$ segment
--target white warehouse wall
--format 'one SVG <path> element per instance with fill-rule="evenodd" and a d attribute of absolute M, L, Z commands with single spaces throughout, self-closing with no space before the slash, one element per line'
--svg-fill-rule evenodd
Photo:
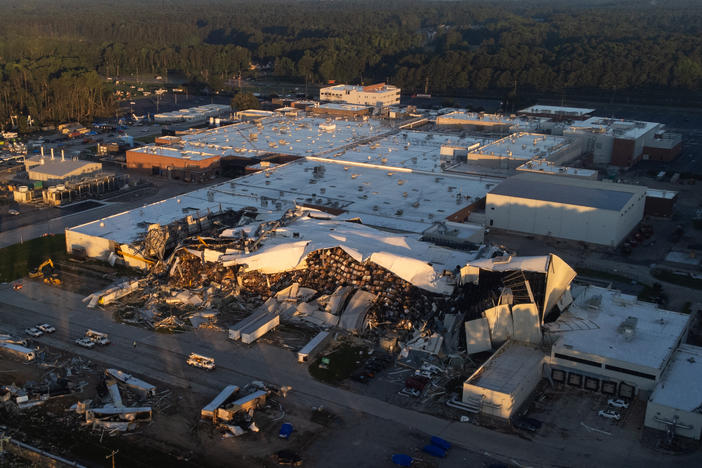
<path fill-rule="evenodd" d="M 487 226 L 502 229 L 520 232 L 581 241 L 608 246 L 616 246 L 621 238 L 619 234 L 623 229 L 619 227 L 620 217 L 618 212 L 530 199 L 518 198 L 488 193 L 486 200 L 486 208 Z"/>

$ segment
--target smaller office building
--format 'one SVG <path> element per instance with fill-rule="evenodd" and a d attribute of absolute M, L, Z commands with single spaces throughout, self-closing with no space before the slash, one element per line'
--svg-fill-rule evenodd
<path fill-rule="evenodd" d="M 646 427 L 670 432 L 674 435 L 679 435 L 700 441 L 702 430 L 702 348 L 685 344 L 680 346 L 673 356 L 663 376 L 648 401 L 644 423 Z"/>
<path fill-rule="evenodd" d="M 357 86 L 341 84 L 320 89 L 320 101 L 335 102 L 340 102 L 359 105 L 379 107 L 387 107 L 395 105 L 399 105 L 401 88 L 382 83 L 366 86 Z"/>
<path fill-rule="evenodd" d="M 489 227 L 519 232 L 574 240 L 615 247 L 636 227 L 643 217 L 646 194 L 646 187 L 611 183 L 585 179 L 557 177 L 551 175 L 532 173 L 522 173 L 505 180 L 486 195 L 486 220 Z"/>

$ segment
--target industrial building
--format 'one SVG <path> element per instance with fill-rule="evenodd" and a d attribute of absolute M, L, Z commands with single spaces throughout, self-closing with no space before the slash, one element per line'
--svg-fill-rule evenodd
<path fill-rule="evenodd" d="M 671 439 L 676 435 L 698 440 L 702 437 L 702 348 L 695 346 L 684 344 L 675 351 L 666 370 L 648 400 L 644 425 L 649 428 L 666 431 Z"/>
<path fill-rule="evenodd" d="M 545 160 L 556 163 L 566 163 L 574 160 L 582 154 L 581 143 L 573 139 L 559 136 L 529 133 L 516 133 L 482 146 L 467 153 L 467 162 L 491 167 L 508 168 L 515 168 L 526 161 L 537 160 Z"/>
<path fill-rule="evenodd" d="M 485 208 L 488 227 L 531 234 L 562 238 L 615 247 L 636 227 L 643 217 L 646 194 L 646 187 L 575 178 L 554 177 L 546 174 L 522 173 L 503 181 L 487 195 Z"/>
<path fill-rule="evenodd" d="M 102 164 L 97 162 L 82 160 L 75 158 L 64 158 L 63 151 L 60 158 L 54 157 L 52 148 L 50 157 L 40 156 L 34 156 L 25 160 L 25 166 L 29 179 L 35 181 L 41 181 L 47 184 L 54 184 L 96 173 L 102 171 Z"/>
<path fill-rule="evenodd" d="M 566 177 L 575 177 L 585 179 L 597 180 L 599 175 L 598 170 L 571 167 L 559 165 L 546 160 L 530 160 L 515 169 L 519 172 L 527 172 L 536 173 Z"/>
<path fill-rule="evenodd" d="M 211 118 L 229 117 L 232 110 L 229 105 L 211 104 L 189 108 L 181 109 L 174 111 L 156 114 L 154 116 L 154 122 L 164 124 L 182 122 L 194 125 L 203 123 Z"/>
<path fill-rule="evenodd" d="M 546 117 L 555 121 L 574 120 L 587 120 L 596 109 L 543 105 L 535 105 L 518 111 L 518 115 L 523 115 L 537 117 Z"/>
<path fill-rule="evenodd" d="M 682 137 L 678 134 L 666 132 L 663 124 L 657 123 L 596 117 L 592 117 L 585 120 L 572 122 L 563 132 L 564 135 L 572 135 L 582 138 L 585 150 L 593 154 L 593 164 L 603 166 L 609 165 L 621 167 L 630 167 L 643 159 L 650 159 L 666 161 L 672 160 L 680 153 Z"/>
<path fill-rule="evenodd" d="M 675 205 L 678 199 L 678 191 L 651 189 L 650 188 L 646 190 L 646 199 L 644 213 L 647 216 L 667 217 L 668 218 L 672 217 Z"/>
<path fill-rule="evenodd" d="M 320 101 L 335 102 L 377 107 L 381 108 L 399 104 L 401 90 L 397 87 L 383 83 L 373 84 L 375 85 L 363 86 L 357 86 L 341 84 L 323 88 L 320 89 Z"/>
<path fill-rule="evenodd" d="M 318 106 L 310 107 L 306 110 L 313 115 L 322 115 L 337 116 L 347 118 L 356 118 L 371 115 L 373 108 L 365 105 L 338 103 L 326 103 Z"/>
<path fill-rule="evenodd" d="M 202 148 L 196 151 L 183 148 L 154 145 L 150 145 L 126 151 L 126 167 L 134 171 L 154 175 L 161 175 L 175 179 L 202 182 L 219 174 L 221 153 L 217 151 L 212 151 Z"/>
<path fill-rule="evenodd" d="M 466 408 L 477 413 L 505 420 L 511 418 L 534 391 L 542 378 L 547 378 L 552 384 L 630 399 L 638 397 L 650 400 L 646 418 L 646 426 L 664 430 L 673 422 L 677 422 L 677 432 L 688 437 L 699 438 L 702 418 L 699 408 L 702 403 L 702 397 L 697 360 L 702 361 L 700 348 L 682 344 L 686 338 L 690 320 L 689 315 L 658 309 L 655 304 L 638 301 L 635 297 L 608 289 L 592 286 L 572 286 L 558 298 L 558 308 L 563 310 L 556 320 L 543 324 L 543 341 L 530 343 L 518 337 L 505 335 L 504 331 L 509 329 L 502 321 L 503 315 L 493 313 L 503 305 L 485 311 L 486 340 L 499 343 L 506 336 L 507 341 L 464 383 L 462 401 Z M 468 264 L 486 264 L 487 259 Z M 535 260 L 525 259 L 514 266 L 522 264 Z M 543 346 L 551 347 L 549 352 L 543 352 Z M 466 337 L 470 349 L 471 339 Z"/>
<path fill-rule="evenodd" d="M 574 303 L 555 322 L 547 324 L 550 336 L 554 340 L 549 361 L 551 379 L 575 387 L 630 398 L 640 394 L 649 395 L 659 382 L 675 350 L 686 339 L 691 315 L 659 309 L 656 304 L 638 301 L 635 297 L 607 289 L 593 286 L 581 287 L 573 290 Z"/>

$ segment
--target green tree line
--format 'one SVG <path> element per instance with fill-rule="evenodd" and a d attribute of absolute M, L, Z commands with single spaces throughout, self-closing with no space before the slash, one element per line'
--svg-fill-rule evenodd
<path fill-rule="evenodd" d="M 81 0 L 26 0 L 0 2 L 4 25 L 0 30 L 0 120 L 5 121 L 9 114 L 30 112 L 41 119 L 83 118 L 112 112 L 107 83 L 100 84 L 99 76 L 161 75 L 178 70 L 189 79 L 219 90 L 232 76 L 262 73 L 249 70 L 252 62 L 276 78 L 315 82 L 363 82 L 388 81 L 410 92 L 423 90 L 427 82 L 431 92 L 526 89 L 543 92 L 559 92 L 567 89 L 700 91 L 702 87 L 702 4 L 693 0 L 668 0 L 664 2 L 572 0 L 531 1 L 493 0 L 454 1 L 392 0 L 385 2 L 354 0 L 322 2 L 309 0 L 161 0 L 143 1 Z"/>

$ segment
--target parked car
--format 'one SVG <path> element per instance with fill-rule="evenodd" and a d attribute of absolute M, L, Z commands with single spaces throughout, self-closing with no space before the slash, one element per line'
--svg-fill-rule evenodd
<path fill-rule="evenodd" d="M 9 209 L 8 212 L 8 214 L 16 216 L 20 214 L 20 212 L 18 210 L 14 209 Z"/>
<path fill-rule="evenodd" d="M 25 329 L 25 333 L 33 337 L 39 337 L 43 335 L 43 332 L 40 330 L 36 328 L 32 327 L 33 328 L 29 328 Z"/>
<path fill-rule="evenodd" d="M 16 282 L 12 284 L 12 286 L 13 290 L 17 291 L 22 289 L 23 287 L 23 283 L 21 282 Z"/>
<path fill-rule="evenodd" d="M 525 430 L 532 432 L 536 432 L 542 425 L 542 422 L 534 418 L 526 417 L 521 418 L 513 419 L 512 424 L 515 428 Z"/>
<path fill-rule="evenodd" d="M 47 323 L 42 324 L 38 325 L 35 327 L 45 333 L 53 333 L 57 330 L 53 326 Z"/>
<path fill-rule="evenodd" d="M 609 419 L 613 419 L 619 421 L 621 417 L 620 414 L 612 410 L 600 410 L 598 413 L 599 416 Z"/>
<path fill-rule="evenodd" d="M 609 399 L 608 401 L 608 405 L 614 407 L 619 408 L 623 408 L 625 409 L 629 407 L 629 403 L 622 399 Z"/>
<path fill-rule="evenodd" d="M 95 343 L 91 340 L 88 338 L 80 338 L 75 340 L 75 343 L 80 346 L 86 348 L 91 349 L 95 347 Z"/>

